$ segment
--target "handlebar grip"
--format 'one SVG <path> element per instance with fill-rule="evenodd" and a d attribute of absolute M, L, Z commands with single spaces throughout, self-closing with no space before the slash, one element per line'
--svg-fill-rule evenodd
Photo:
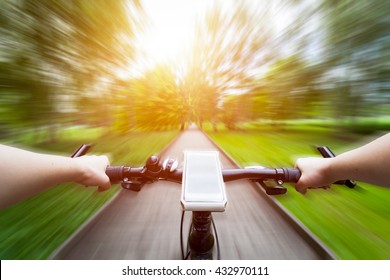
<path fill-rule="evenodd" d="M 301 171 L 299 169 L 295 168 L 283 168 L 285 176 L 285 181 L 287 182 L 294 183 L 298 182 L 301 176 Z"/>
<path fill-rule="evenodd" d="M 106 168 L 106 174 L 110 179 L 111 183 L 114 183 L 121 182 L 123 178 L 124 170 L 125 167 L 123 166 L 110 166 Z"/>

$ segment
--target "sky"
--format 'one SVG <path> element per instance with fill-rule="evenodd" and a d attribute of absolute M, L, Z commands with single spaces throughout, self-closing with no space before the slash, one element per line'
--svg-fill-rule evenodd
<path fill-rule="evenodd" d="M 136 42 L 136 49 L 138 53 L 136 66 L 132 62 L 127 70 L 121 71 L 118 75 L 124 77 L 141 75 L 146 69 L 152 69 L 155 65 L 165 63 L 179 63 L 185 60 L 185 52 L 191 47 L 196 19 L 204 14 L 206 10 L 216 3 L 221 5 L 226 11 L 234 7 L 231 3 L 238 2 L 233 0 L 146 0 L 142 0 L 141 2 L 147 18 L 147 23 L 142 33 L 139 33 Z M 260 17 L 265 3 L 271 4 L 271 7 L 269 23 L 275 34 L 281 32 L 292 23 L 299 14 L 301 7 L 297 6 L 293 9 L 280 4 L 279 1 L 267 2 L 270 0 L 249 0 L 244 2 L 253 7 L 252 11 Z M 315 19 L 308 27 L 311 29 L 318 27 Z M 309 5 L 314 0 L 304 0 L 301 6 Z M 284 46 L 284 51 L 287 52 L 292 49 L 291 46 Z"/>
<path fill-rule="evenodd" d="M 190 0 L 144 0 L 143 2 L 145 11 L 150 15 L 151 21 L 150 27 L 147 31 L 143 38 L 144 46 L 145 51 L 152 56 L 152 59 L 159 61 L 163 61 L 171 58 L 184 49 L 191 43 L 193 34 L 192 31 L 194 27 L 195 19 L 197 14 L 202 12 L 206 7 L 207 1 L 203 0 L 196 1 Z"/>
<path fill-rule="evenodd" d="M 141 2 L 147 18 L 142 31 L 137 34 L 137 38 L 135 42 L 135 48 L 137 53 L 136 62 L 131 61 L 126 69 L 122 69 L 118 71 L 118 77 L 125 79 L 132 77 L 142 76 L 145 71 L 153 68 L 158 64 L 177 62 L 181 60 L 184 61 L 185 52 L 191 45 L 195 20 L 198 15 L 204 12 L 210 1 L 202 0 L 142 0 Z"/>

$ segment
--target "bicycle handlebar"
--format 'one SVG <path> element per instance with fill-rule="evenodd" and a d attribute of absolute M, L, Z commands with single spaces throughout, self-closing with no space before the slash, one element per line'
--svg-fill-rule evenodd
<path fill-rule="evenodd" d="M 143 167 L 134 168 L 125 166 L 110 166 L 106 168 L 106 173 L 110 179 L 111 183 L 121 183 L 121 186 L 126 189 L 136 191 L 140 191 L 141 188 L 145 183 L 152 182 L 159 180 L 165 180 L 178 183 L 182 183 L 183 175 L 183 171 L 178 169 L 171 170 L 170 165 L 166 166 L 160 165 L 157 157 L 148 158 L 147 164 Z M 235 169 L 226 169 L 222 170 L 222 175 L 224 182 L 228 182 L 241 179 L 249 179 L 258 182 L 264 189 L 268 195 L 277 195 L 286 193 L 288 190 L 281 185 L 285 182 L 290 183 L 295 183 L 299 180 L 301 173 L 299 169 L 293 168 L 250 168 L 242 169 L 239 168 Z M 276 183 L 272 186 L 267 185 L 263 182 L 271 180 Z"/>
<path fill-rule="evenodd" d="M 182 183 L 182 179 L 183 171 L 181 170 L 167 171 L 162 168 L 158 171 L 155 172 L 151 171 L 146 167 L 133 168 L 124 166 L 111 166 L 106 168 L 106 173 L 112 183 L 117 183 L 125 180 L 137 179 L 150 181 L 161 180 L 166 180 L 179 183 Z M 227 182 L 241 179 L 264 180 L 272 179 L 278 181 L 296 183 L 300 179 L 301 173 L 299 169 L 293 168 L 264 168 L 262 169 L 226 169 L 222 170 L 224 182 Z"/>
<path fill-rule="evenodd" d="M 110 166 L 106 168 L 106 173 L 112 183 L 121 183 L 122 187 L 128 189 L 138 191 L 145 183 L 160 180 L 166 180 L 179 183 L 182 183 L 183 171 L 176 169 L 177 162 L 167 159 L 162 165 L 157 156 L 152 156 L 148 158 L 145 166 L 136 168 L 121 166 Z M 298 182 L 301 175 L 300 169 L 294 168 L 248 168 L 242 169 L 239 168 L 235 169 L 226 169 L 222 170 L 223 181 L 226 182 L 242 179 L 250 179 L 258 182 L 264 187 L 268 194 L 282 194 L 286 192 L 286 189 L 282 187 L 283 182 L 292 183 Z M 74 157 L 84 155 L 92 145 L 83 145 L 71 156 Z M 327 147 L 318 147 L 318 151 L 325 157 L 334 157 L 333 152 Z M 347 185 L 350 188 L 355 187 L 356 183 L 350 180 L 342 180 L 334 183 Z M 276 188 L 266 186 L 263 181 L 274 180 L 277 184 Z"/>

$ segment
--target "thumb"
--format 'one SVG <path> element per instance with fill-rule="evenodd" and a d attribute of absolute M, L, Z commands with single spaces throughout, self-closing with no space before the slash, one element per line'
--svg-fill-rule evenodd
<path fill-rule="evenodd" d="M 111 183 L 109 177 L 106 175 L 105 174 L 101 181 L 101 183 L 99 183 L 98 190 L 100 192 L 106 191 L 107 190 L 111 187 Z"/>
<path fill-rule="evenodd" d="M 297 183 L 295 185 L 295 190 L 304 195 L 305 193 L 306 195 L 307 190 L 307 186 L 305 185 L 303 180 L 302 176 Z"/>

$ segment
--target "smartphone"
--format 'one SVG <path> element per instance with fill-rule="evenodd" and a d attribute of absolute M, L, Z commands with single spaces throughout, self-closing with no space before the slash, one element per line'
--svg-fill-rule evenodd
<path fill-rule="evenodd" d="M 223 182 L 222 170 L 218 151 L 184 151 L 184 162 L 182 188 L 181 199 L 183 210 L 188 211 L 200 211 L 221 212 L 225 211 L 227 201 L 224 180 Z"/>

